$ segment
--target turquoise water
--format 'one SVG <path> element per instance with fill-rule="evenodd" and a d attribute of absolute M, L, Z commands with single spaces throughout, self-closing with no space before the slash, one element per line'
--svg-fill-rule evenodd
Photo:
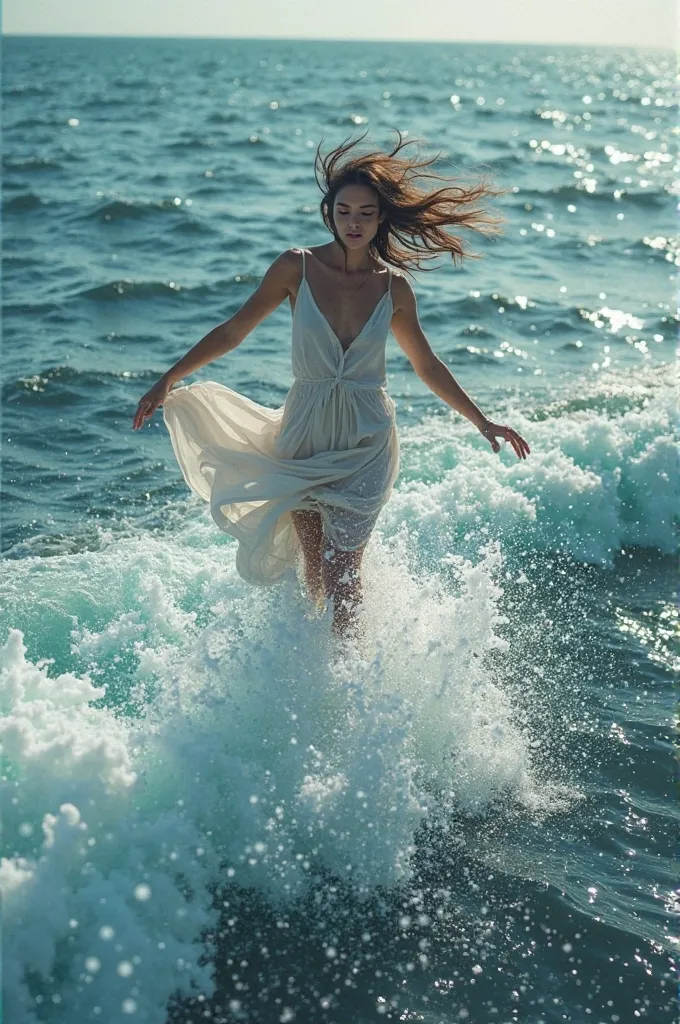
<path fill-rule="evenodd" d="M 671 185 L 676 145 L 671 54 L 625 50 L 383 43 L 11 38 L 4 39 L 3 595 L 0 616 L 3 671 L 5 994 L 8 1021 L 237 1021 L 614 1022 L 675 1020 L 673 911 L 678 811 L 671 794 L 678 478 L 675 448 L 673 277 L 678 260 Z M 372 639 L 360 658 L 340 655 L 294 585 L 251 589 L 234 572 L 234 546 L 185 488 L 160 417 L 140 434 L 129 430 L 138 398 L 173 361 L 242 304 L 273 257 L 290 246 L 325 242 L 313 172 L 314 149 L 363 132 L 386 148 L 396 126 L 421 140 L 444 174 L 488 175 L 510 191 L 496 203 L 508 222 L 501 239 L 476 243 L 484 259 L 415 276 L 422 324 L 434 347 L 489 416 L 511 422 L 533 447 L 527 462 L 493 454 L 479 435 L 424 388 L 393 341 L 388 344 L 388 387 L 396 403 L 402 452 L 401 477 L 366 554 L 366 615 Z M 231 355 L 200 372 L 271 406 L 281 405 L 290 384 L 290 312 L 284 304 Z"/>

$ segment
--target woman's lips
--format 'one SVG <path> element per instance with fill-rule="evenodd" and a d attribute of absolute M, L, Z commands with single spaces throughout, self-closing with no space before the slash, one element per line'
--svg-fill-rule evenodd
<path fill-rule="evenodd" d="M 346 237 L 356 239 L 354 238 L 359 238 L 363 236 L 359 233 L 347 233 Z"/>

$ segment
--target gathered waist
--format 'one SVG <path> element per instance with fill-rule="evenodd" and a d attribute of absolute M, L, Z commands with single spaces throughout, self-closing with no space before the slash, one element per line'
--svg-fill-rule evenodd
<path fill-rule="evenodd" d="M 343 377 L 338 375 L 324 378 L 307 378 L 295 376 L 295 381 L 308 384 L 312 384 L 325 386 L 333 388 L 339 385 L 353 389 L 358 389 L 376 391 L 385 391 L 385 385 L 371 382 L 358 381 L 350 378 Z"/>

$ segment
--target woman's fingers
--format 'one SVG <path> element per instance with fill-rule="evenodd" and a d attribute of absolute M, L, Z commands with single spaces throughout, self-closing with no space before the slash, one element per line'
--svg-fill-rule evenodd
<path fill-rule="evenodd" d="M 143 426 L 146 419 L 151 418 L 159 403 L 143 398 L 141 399 L 133 420 L 133 429 L 139 429 Z"/>
<path fill-rule="evenodd" d="M 500 450 L 500 446 L 496 439 L 497 436 L 501 436 L 506 442 L 510 442 L 518 458 L 525 459 L 530 452 L 529 446 L 522 436 L 518 434 L 515 430 L 506 425 L 491 424 L 484 432 L 492 447 L 492 450 L 497 454 Z"/>
<path fill-rule="evenodd" d="M 144 400 L 141 400 L 137 408 L 133 421 L 133 429 L 139 429 L 143 425 L 145 417 L 145 405 Z"/>
<path fill-rule="evenodd" d="M 519 458 L 523 458 L 522 457 L 521 449 L 518 443 L 517 438 L 514 431 L 507 427 L 505 434 L 505 439 L 510 442 L 515 452 Z"/>
<path fill-rule="evenodd" d="M 146 419 L 150 419 L 156 410 L 162 405 L 166 398 L 170 388 L 163 383 L 159 382 L 140 399 L 133 421 L 133 429 L 139 429 L 143 426 Z"/>
<path fill-rule="evenodd" d="M 530 453 L 530 449 L 529 446 L 523 437 L 513 430 L 512 433 L 516 442 L 522 457 L 526 458 L 526 455 Z"/>
<path fill-rule="evenodd" d="M 520 459 L 525 457 L 518 435 L 512 429 L 508 429 L 506 436 L 506 440 L 509 440 L 515 452 Z"/>
<path fill-rule="evenodd" d="M 526 458 L 527 453 L 530 453 L 530 449 L 526 441 L 515 431 L 508 427 L 508 435 L 515 451 L 519 458 Z"/>

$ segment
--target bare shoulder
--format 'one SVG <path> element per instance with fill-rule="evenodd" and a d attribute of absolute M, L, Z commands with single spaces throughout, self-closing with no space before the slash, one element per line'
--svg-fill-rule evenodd
<path fill-rule="evenodd" d="M 291 248 L 284 251 L 274 259 L 268 268 L 265 276 L 280 286 L 284 286 L 286 290 L 295 294 L 302 274 L 302 250 L 298 248 Z"/>
<path fill-rule="evenodd" d="M 401 310 L 413 310 L 415 303 L 415 294 L 409 279 L 399 270 L 393 268 L 392 277 L 392 289 L 393 305 L 395 313 Z"/>
<path fill-rule="evenodd" d="M 295 247 L 284 250 L 274 261 L 272 266 L 277 265 L 288 270 L 294 270 L 302 267 L 302 256 L 303 250 L 299 247 Z"/>

